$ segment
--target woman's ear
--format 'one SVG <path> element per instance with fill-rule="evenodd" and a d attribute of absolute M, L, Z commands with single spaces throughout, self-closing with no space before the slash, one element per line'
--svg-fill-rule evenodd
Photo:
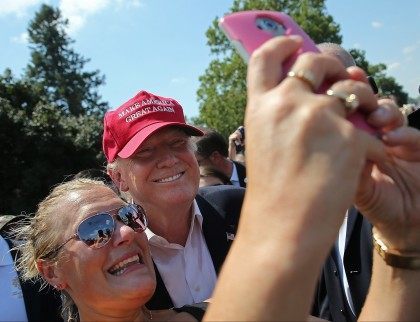
<path fill-rule="evenodd" d="M 110 169 L 108 170 L 108 174 L 111 178 L 115 185 L 121 192 L 127 192 L 129 189 L 125 179 L 124 178 L 120 170 L 121 169 L 115 168 L 117 169 Z"/>
<path fill-rule="evenodd" d="M 36 262 L 37 269 L 41 276 L 51 285 L 55 288 L 59 290 L 65 289 L 67 287 L 67 283 L 62 279 L 57 267 L 56 262 L 54 262 L 47 260 L 42 259 L 38 259 Z"/>

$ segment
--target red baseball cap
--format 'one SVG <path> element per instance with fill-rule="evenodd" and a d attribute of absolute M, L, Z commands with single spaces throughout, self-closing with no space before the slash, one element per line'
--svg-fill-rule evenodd
<path fill-rule="evenodd" d="M 108 162 L 113 162 L 117 156 L 124 158 L 129 158 L 147 138 L 151 136 L 156 131 L 164 127 L 171 126 L 176 126 L 185 129 L 187 134 L 194 136 L 203 136 L 202 131 L 190 125 L 186 124 L 182 108 L 176 100 L 155 95 L 145 91 L 140 91 L 138 94 L 115 110 L 106 112 L 104 119 L 103 150 Z"/>

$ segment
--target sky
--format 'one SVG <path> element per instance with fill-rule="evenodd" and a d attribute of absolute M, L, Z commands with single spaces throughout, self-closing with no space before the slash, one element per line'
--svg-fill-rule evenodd
<path fill-rule="evenodd" d="M 89 71 L 99 69 L 106 78 L 106 84 L 99 88 L 99 92 L 112 108 L 116 108 L 143 89 L 159 95 L 177 99 L 183 106 L 188 118 L 199 115 L 199 105 L 196 99 L 196 92 L 199 87 L 199 76 L 203 75 L 212 58 L 205 34 L 214 19 L 228 12 L 234 0 L 18 0 L 0 0 L 0 72 L 9 67 L 17 77 L 21 76 L 25 67 L 29 61 L 29 51 L 26 33 L 27 25 L 43 2 L 60 8 L 63 14 L 70 22 L 68 33 L 75 42 L 72 46 L 79 54 L 92 60 L 84 68 Z M 344 49 L 357 48 L 366 50 L 366 57 L 371 64 L 384 63 L 388 66 L 387 74 L 396 78 L 410 96 L 414 98 L 419 96 L 418 89 L 420 82 L 420 0 L 326 0 L 326 10 L 341 27 Z"/>

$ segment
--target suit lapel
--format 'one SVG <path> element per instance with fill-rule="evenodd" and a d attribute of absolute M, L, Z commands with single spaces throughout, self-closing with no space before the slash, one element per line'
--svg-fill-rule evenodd
<path fill-rule="evenodd" d="M 351 207 L 348 211 L 347 225 L 346 234 L 345 249 L 346 249 L 351 238 L 354 227 L 357 219 L 358 211 L 355 207 Z"/>
<path fill-rule="evenodd" d="M 338 272 L 338 268 L 337 264 L 335 260 L 336 252 L 334 247 L 331 252 L 324 264 L 323 270 L 323 274 L 321 282 L 325 283 L 325 296 L 323 299 L 321 310 L 321 314 L 322 318 L 327 318 L 330 314 L 333 322 L 348 322 L 346 319 L 346 315 L 342 313 L 345 309 L 347 312 L 351 312 L 344 294 L 342 290 L 340 278 Z"/>
<path fill-rule="evenodd" d="M 147 302 L 146 307 L 150 310 L 156 310 L 172 308 L 173 307 L 173 303 L 168 292 L 160 274 L 154 262 L 153 262 L 156 278 L 156 288 L 154 293 L 151 299 Z"/>
<path fill-rule="evenodd" d="M 196 200 L 203 216 L 203 223 L 202 227 L 205 240 L 211 256 L 216 273 L 218 274 L 228 252 L 230 245 L 230 241 L 228 241 L 227 235 L 226 224 L 221 215 L 217 212 L 215 208 L 210 205 L 203 197 L 197 195 Z"/>
<path fill-rule="evenodd" d="M 351 218 L 352 229 L 349 235 L 349 241 L 345 253 L 344 263 L 346 270 L 347 277 L 353 301 L 355 312 L 357 316 L 359 315 L 365 299 L 370 282 L 372 262 L 372 252 L 371 229 L 370 223 L 355 209 L 349 216 L 349 220 Z"/>

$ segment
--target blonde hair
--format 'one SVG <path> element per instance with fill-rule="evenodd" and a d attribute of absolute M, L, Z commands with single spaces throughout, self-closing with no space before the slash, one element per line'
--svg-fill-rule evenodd
<path fill-rule="evenodd" d="M 22 277 L 26 280 L 33 279 L 39 280 L 44 288 L 47 286 L 47 282 L 37 268 L 37 260 L 45 258 L 47 260 L 53 262 L 58 260 L 59 254 L 53 252 L 63 241 L 63 237 L 62 230 L 57 226 L 64 221 L 58 220 L 59 216 L 65 218 L 62 214 L 69 211 L 69 205 L 63 206 L 70 201 L 75 202 L 75 208 L 92 200 L 92 194 L 88 197 L 84 196 L 83 192 L 91 191 L 100 187 L 107 187 L 111 190 L 103 181 L 94 180 L 86 178 L 79 178 L 57 185 L 45 199 L 39 203 L 38 208 L 33 218 L 24 223 L 15 230 L 16 238 L 23 242 L 17 247 L 21 254 L 17 264 L 18 268 L 22 273 Z M 62 316 L 68 321 L 73 321 L 78 320 L 78 315 L 77 308 L 67 292 L 62 291 Z M 51 256 L 45 257 L 51 253 Z M 67 216 L 68 220 L 72 220 Z"/>

